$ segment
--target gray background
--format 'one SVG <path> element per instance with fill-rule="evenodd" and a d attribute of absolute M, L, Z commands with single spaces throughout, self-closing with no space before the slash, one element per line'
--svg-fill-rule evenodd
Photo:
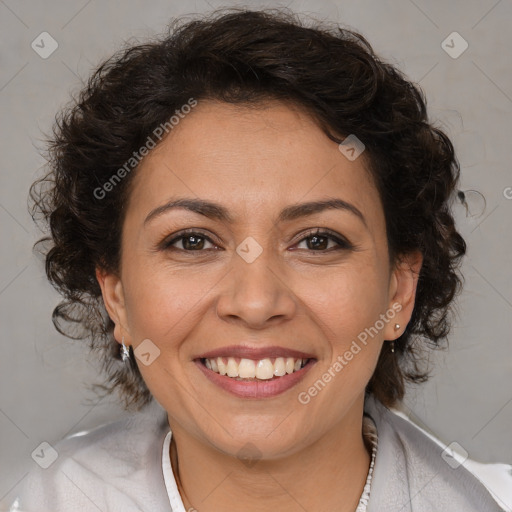
<path fill-rule="evenodd" d="M 457 441 L 476 461 L 512 462 L 512 368 L 511 345 L 512 317 L 512 160 L 511 141 L 512 84 L 511 80 L 512 0 L 469 1 L 417 0 L 250 2 L 251 7 L 287 5 L 294 10 L 352 27 L 366 35 L 379 54 L 397 65 L 427 93 L 431 117 L 446 131 L 455 143 L 462 169 L 461 189 L 481 191 L 487 203 L 476 192 L 468 192 L 469 214 L 462 205 L 455 206 L 459 228 L 470 246 L 463 270 L 467 279 L 448 350 L 430 356 L 435 368 L 430 383 L 410 389 L 405 405 L 412 418 L 447 443 Z M 56 111 L 67 102 L 93 67 L 132 37 L 141 39 L 162 32 L 172 16 L 184 13 L 206 12 L 213 6 L 244 5 L 238 2 L 116 1 L 81 0 L 40 2 L 0 0 L 0 26 L 1 48 L 0 79 L 1 136 L 0 215 L 1 242 L 0 293 L 1 350 L 0 369 L 0 509 L 11 502 L 21 481 L 34 463 L 30 454 L 44 440 L 51 444 L 64 436 L 126 415 L 112 397 L 97 403 L 85 384 L 102 379 L 93 360 L 87 356 L 86 348 L 57 334 L 51 322 L 51 313 L 59 298 L 45 279 L 42 262 L 31 253 L 32 243 L 40 236 L 27 211 L 27 190 L 45 162 L 39 153 L 44 133 L 49 133 Z M 48 59 L 42 59 L 30 46 L 42 31 L 48 31 L 60 46 Z M 455 60 L 444 51 L 440 43 L 455 30 L 470 44 L 467 50 Z"/>

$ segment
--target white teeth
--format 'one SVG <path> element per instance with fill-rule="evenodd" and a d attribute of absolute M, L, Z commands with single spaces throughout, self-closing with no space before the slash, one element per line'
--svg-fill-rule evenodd
<path fill-rule="evenodd" d="M 257 362 L 256 368 L 256 377 L 259 379 L 266 380 L 271 379 L 274 375 L 274 367 L 270 359 L 264 359 Z"/>
<path fill-rule="evenodd" d="M 286 367 L 284 358 L 280 357 L 276 359 L 274 365 L 274 375 L 277 376 L 284 376 L 286 373 Z"/>
<path fill-rule="evenodd" d="M 238 370 L 238 376 L 241 378 L 256 378 L 256 365 L 253 360 L 247 359 L 242 358 L 239 365 Z"/>
<path fill-rule="evenodd" d="M 307 360 L 300 359 L 279 357 L 275 358 L 274 363 L 269 357 L 258 361 L 244 358 L 241 358 L 239 364 L 234 357 L 226 358 L 219 357 L 214 359 L 205 359 L 204 362 L 207 368 L 221 375 L 226 375 L 231 378 L 268 380 L 277 377 L 281 377 L 287 374 L 290 374 L 301 369 Z"/>
<path fill-rule="evenodd" d="M 230 377 L 237 377 L 238 375 L 238 366 L 236 362 L 232 357 L 228 358 L 227 369 L 227 375 Z"/>
<path fill-rule="evenodd" d="M 221 375 L 226 375 L 227 371 L 226 370 L 226 365 L 225 365 L 223 360 L 220 357 L 216 360 L 218 368 L 218 373 Z"/>

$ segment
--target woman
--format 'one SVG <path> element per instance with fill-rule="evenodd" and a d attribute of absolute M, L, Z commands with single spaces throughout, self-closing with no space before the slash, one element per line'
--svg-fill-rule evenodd
<path fill-rule="evenodd" d="M 460 287 L 458 265 L 466 249 L 449 210 L 459 171 L 450 139 L 428 122 L 423 94 L 394 68 L 380 60 L 362 36 L 346 30 L 304 26 L 291 15 L 273 12 L 234 11 L 182 24 L 163 40 L 129 48 L 100 66 L 74 105 L 60 115 L 50 147 L 50 172 L 32 191 L 37 211 L 49 220 L 52 244 L 45 258 L 48 277 L 66 299 L 53 313 L 59 331 L 89 339 L 104 361 L 106 393 L 119 390 L 127 408 L 140 411 L 129 418 L 56 443 L 57 459 L 47 468 L 32 472 L 17 503 L 21 510 L 222 511 L 226 510 L 337 511 L 496 511 L 501 509 L 480 482 L 460 464 L 447 464 L 440 448 L 414 426 L 388 410 L 402 401 L 405 381 L 425 380 L 421 359 L 425 344 L 436 344 L 448 335 L 450 306 Z"/>

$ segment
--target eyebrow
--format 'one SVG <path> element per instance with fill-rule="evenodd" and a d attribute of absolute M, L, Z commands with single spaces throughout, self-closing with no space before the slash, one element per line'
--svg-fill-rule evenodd
<path fill-rule="evenodd" d="M 185 209 L 204 216 L 211 219 L 221 221 L 230 224 L 234 224 L 234 219 L 227 209 L 222 205 L 207 200 L 192 198 L 181 198 L 170 200 L 165 204 L 153 209 L 147 216 L 144 221 L 144 225 L 156 218 L 169 211 L 176 209 Z M 359 209 L 352 204 L 338 198 L 329 199 L 295 204 L 288 206 L 281 211 L 276 222 L 287 222 L 318 213 L 326 210 L 335 209 L 346 211 L 351 213 L 359 218 L 367 228 L 367 225 L 365 218 Z"/>

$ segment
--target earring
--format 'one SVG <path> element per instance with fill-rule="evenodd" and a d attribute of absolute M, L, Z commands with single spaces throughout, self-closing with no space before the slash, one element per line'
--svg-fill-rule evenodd
<path fill-rule="evenodd" d="M 396 341 L 392 340 L 391 347 L 391 353 L 394 353 L 395 351 L 395 342 Z M 401 329 L 400 328 L 400 323 L 399 325 L 398 323 L 394 325 L 394 329 L 397 330 Z"/>
<path fill-rule="evenodd" d="M 124 335 L 122 338 L 121 357 L 123 362 L 126 363 L 127 360 L 129 360 L 130 354 L 129 355 L 129 350 L 126 346 L 124 342 Z"/>

